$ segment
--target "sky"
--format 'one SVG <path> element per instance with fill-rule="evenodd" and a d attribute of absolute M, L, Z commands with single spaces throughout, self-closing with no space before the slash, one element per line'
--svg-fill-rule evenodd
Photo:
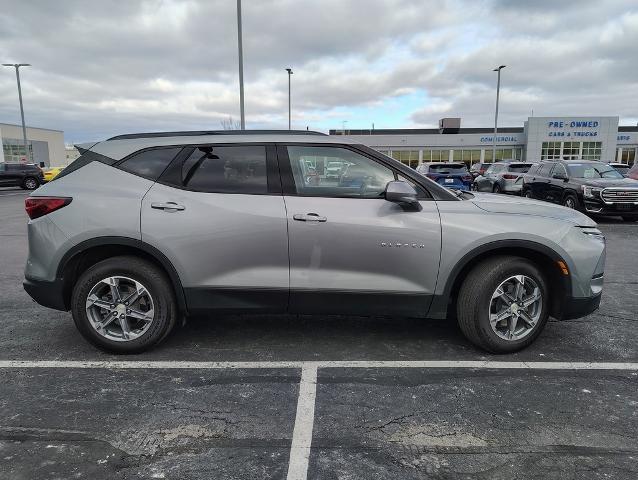
<path fill-rule="evenodd" d="M 442 117 L 462 117 L 462 127 L 493 126 L 496 83 L 495 67 L 503 63 L 499 126 L 521 126 L 529 116 L 618 115 L 621 125 L 635 125 L 638 119 L 638 0 L 242 0 L 246 128 L 287 128 L 287 67 L 292 68 L 292 128 L 326 131 L 332 128 L 415 128 L 436 126 Z M 221 129 L 223 120 L 239 121 L 239 103 L 236 4 L 235 0 L 55 0 L 0 0 L 0 63 L 31 63 L 21 73 L 26 121 L 28 125 L 63 130 L 67 143 L 99 140 L 120 133 L 169 130 Z M 20 123 L 20 117 L 14 69 L 0 69 L 0 123 Z"/>

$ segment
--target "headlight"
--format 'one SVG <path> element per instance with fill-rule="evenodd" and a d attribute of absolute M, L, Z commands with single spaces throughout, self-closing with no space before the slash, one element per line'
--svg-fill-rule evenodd
<path fill-rule="evenodd" d="M 583 185 L 582 188 L 584 197 L 587 198 L 599 198 L 602 191 L 602 188 L 587 186 Z"/>
<path fill-rule="evenodd" d="M 581 230 L 583 233 L 591 238 L 598 240 L 604 243 L 605 243 L 605 238 L 603 234 L 599 229 L 592 227 L 581 227 Z"/>

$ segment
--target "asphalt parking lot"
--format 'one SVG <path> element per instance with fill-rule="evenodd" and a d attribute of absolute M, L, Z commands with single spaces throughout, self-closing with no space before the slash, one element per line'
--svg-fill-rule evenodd
<path fill-rule="evenodd" d="M 549 323 L 541 337 L 527 350 L 509 356 L 491 356 L 471 346 L 452 322 L 389 318 L 277 316 L 194 318 L 158 348 L 142 355 L 119 357 L 96 351 L 77 333 L 69 313 L 51 311 L 34 303 L 22 289 L 23 268 L 27 252 L 24 191 L 0 188 L 0 466 L 1 479 L 68 478 L 115 479 L 131 478 L 218 479 L 310 478 L 315 479 L 510 478 L 638 478 L 638 233 L 638 225 L 611 220 L 600 223 L 608 241 L 605 293 L 599 312 L 583 319 Z"/>

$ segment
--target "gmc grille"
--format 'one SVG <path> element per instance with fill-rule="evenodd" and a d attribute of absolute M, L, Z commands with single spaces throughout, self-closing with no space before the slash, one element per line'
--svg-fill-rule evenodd
<path fill-rule="evenodd" d="M 610 203 L 633 203 L 638 202 L 638 189 L 613 189 L 609 188 L 603 190 L 601 194 L 603 201 Z"/>

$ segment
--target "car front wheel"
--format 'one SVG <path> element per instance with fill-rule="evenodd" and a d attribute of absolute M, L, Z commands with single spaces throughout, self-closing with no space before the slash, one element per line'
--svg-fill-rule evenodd
<path fill-rule="evenodd" d="M 567 194 L 563 201 L 563 205 L 568 208 L 577 210 L 579 209 L 578 200 L 576 196 L 572 194 Z"/>
<path fill-rule="evenodd" d="M 549 295 L 546 281 L 541 271 L 530 260 L 513 256 L 499 256 L 484 261 L 471 270 L 462 284 L 457 301 L 457 315 L 460 328 L 469 341 L 486 350 L 495 353 L 507 353 L 516 351 L 526 347 L 536 339 L 544 327 L 549 317 Z"/>
<path fill-rule="evenodd" d="M 177 312 L 174 294 L 170 283 L 163 272 L 151 263 L 136 257 L 120 256 L 101 261 L 84 272 L 74 286 L 72 296 L 72 314 L 76 325 L 81 334 L 91 343 L 102 349 L 116 353 L 139 353 L 159 343 L 170 333 L 176 322 Z"/>

